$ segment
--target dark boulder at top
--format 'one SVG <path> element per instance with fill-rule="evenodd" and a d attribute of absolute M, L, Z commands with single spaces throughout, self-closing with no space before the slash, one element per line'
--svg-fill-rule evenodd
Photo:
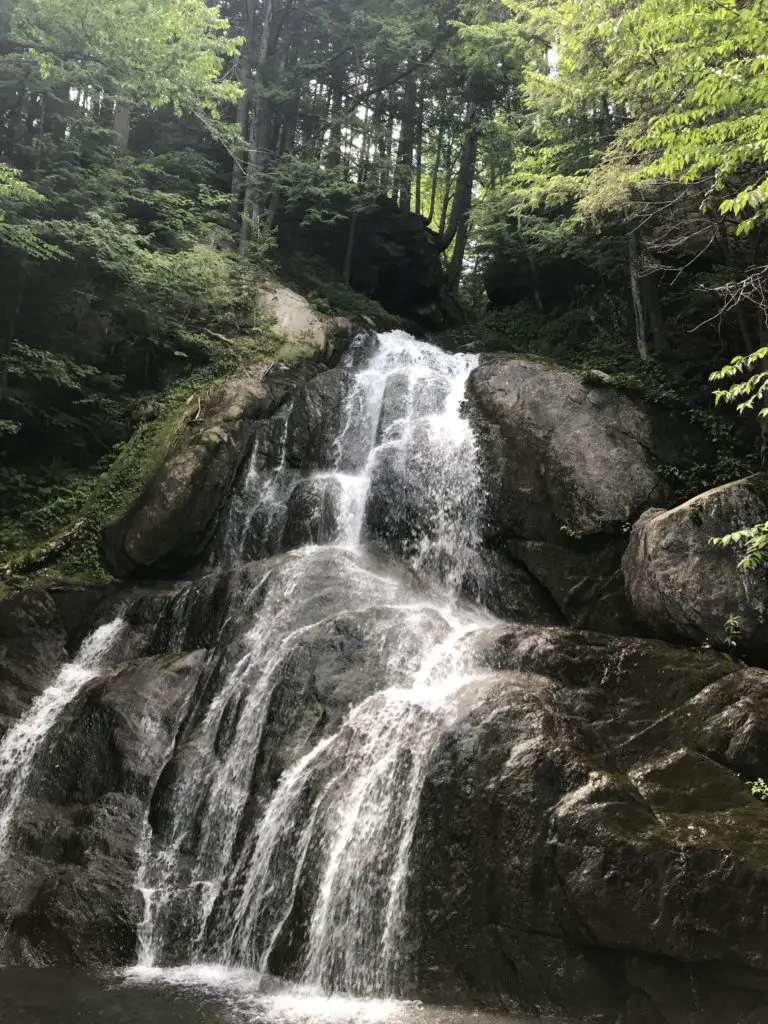
<path fill-rule="evenodd" d="M 739 548 L 726 549 L 712 544 L 712 538 L 768 521 L 768 479 L 761 474 L 710 490 L 669 511 L 654 509 L 644 514 L 633 527 L 623 567 L 634 616 L 646 631 L 664 638 L 733 646 L 746 655 L 763 663 L 768 662 L 768 570 L 764 565 L 751 569 L 739 568 Z"/>
<path fill-rule="evenodd" d="M 444 285 L 438 235 L 428 228 L 422 215 L 402 211 L 392 198 L 382 197 L 356 218 L 351 263 L 350 287 L 377 301 L 389 312 L 434 330 L 459 322 L 462 318 L 458 304 L 447 293 Z M 337 217 L 307 221 L 301 204 L 281 214 L 278 224 L 278 245 L 280 258 L 290 278 L 296 259 L 308 253 L 325 262 L 332 272 L 340 277 L 345 264 L 350 231 L 350 220 L 346 197 L 339 196 L 331 206 Z"/>
<path fill-rule="evenodd" d="M 744 780 L 768 773 L 768 675 L 712 653 L 682 651 L 657 643 L 526 627 L 502 627 L 478 640 L 492 675 L 460 694 L 456 721 L 444 734 L 430 764 L 421 803 L 410 887 L 419 990 L 437 997 L 524 1006 L 532 1011 L 635 1024 L 740 1024 L 768 1019 L 768 959 L 762 910 L 768 897 L 768 806 L 752 796 Z"/>
<path fill-rule="evenodd" d="M 598 275 L 581 261 L 564 258 L 549 260 L 541 267 L 536 267 L 527 254 L 521 253 L 518 259 L 511 254 L 498 254 L 488 263 L 483 276 L 485 289 L 491 306 L 497 308 L 511 307 L 523 302 L 527 302 L 547 312 L 570 309 L 574 297 L 585 289 L 599 284 Z"/>
<path fill-rule="evenodd" d="M 703 443 L 697 431 L 670 410 L 651 406 L 612 387 L 591 387 L 572 371 L 529 356 L 485 355 L 469 379 L 468 399 L 482 454 L 487 491 L 486 536 L 489 543 L 521 562 L 551 594 L 562 614 L 574 625 L 631 633 L 632 621 L 620 575 L 620 562 L 629 526 L 644 510 L 661 502 L 670 491 L 660 470 L 663 464 L 686 467 L 700 459 Z"/>

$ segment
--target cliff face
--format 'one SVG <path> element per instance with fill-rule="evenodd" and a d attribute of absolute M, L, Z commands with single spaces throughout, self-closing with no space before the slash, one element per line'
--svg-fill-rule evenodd
<path fill-rule="evenodd" d="M 768 1016 L 768 938 L 762 909 L 768 897 L 768 809 L 745 784 L 768 773 L 768 673 L 710 649 L 675 647 L 652 636 L 716 640 L 723 593 L 745 595 L 743 615 L 762 601 L 762 577 L 743 577 L 730 556 L 708 563 L 711 495 L 663 515 L 651 511 L 668 498 L 661 465 L 689 465 L 702 441 L 657 409 L 543 363 L 512 357 L 452 356 L 398 333 L 357 337 L 336 367 L 312 360 L 214 394 L 132 508 L 104 533 L 104 556 L 126 582 L 93 594 L 26 595 L 0 607 L 3 626 L 0 786 L 2 956 L 9 963 L 84 967 L 219 960 L 359 994 L 407 994 L 633 1024 L 754 1022 Z M 753 514 L 763 483 L 734 486 L 719 520 Z M 754 662 L 768 661 L 759 616 L 744 632 Z M 679 549 L 698 570 L 695 579 L 667 571 Z M 72 664 L 65 653 L 98 626 Z"/>

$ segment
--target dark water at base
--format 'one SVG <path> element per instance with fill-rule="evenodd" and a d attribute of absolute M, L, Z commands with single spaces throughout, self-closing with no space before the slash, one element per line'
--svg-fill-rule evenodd
<path fill-rule="evenodd" d="M 476 1013 L 465 1009 L 425 1006 L 418 1003 L 322 996 L 305 990 L 281 987 L 269 981 L 261 982 L 250 973 L 212 968 L 199 968 L 106 977 L 55 969 L 38 970 L 9 968 L 0 970 L 0 1024 L 567 1024 L 556 1019 Z"/>

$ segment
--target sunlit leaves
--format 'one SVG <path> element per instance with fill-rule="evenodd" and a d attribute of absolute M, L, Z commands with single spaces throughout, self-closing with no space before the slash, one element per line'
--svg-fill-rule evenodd
<path fill-rule="evenodd" d="M 53 77 L 75 88 L 97 88 L 119 101 L 143 103 L 155 107 L 172 102 L 179 110 L 201 108 L 214 112 L 219 104 L 237 94 L 233 83 L 220 80 L 224 58 L 236 52 L 238 41 L 230 37 L 228 23 L 217 6 L 209 6 L 202 0 L 63 0 L 16 0 L 13 7 L 11 32 L 15 42 L 22 47 L 43 77 Z"/>

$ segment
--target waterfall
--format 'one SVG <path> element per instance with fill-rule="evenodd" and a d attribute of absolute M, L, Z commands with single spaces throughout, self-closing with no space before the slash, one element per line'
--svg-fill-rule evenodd
<path fill-rule="evenodd" d="M 407 882 L 420 798 L 431 755 L 452 714 L 459 691 L 479 675 L 472 656 L 472 634 L 494 623 L 489 614 L 460 596 L 476 566 L 483 501 L 473 431 L 462 413 L 466 384 L 476 358 L 449 354 L 398 331 L 355 339 L 338 368 L 320 375 L 258 429 L 252 453 L 223 521 L 207 570 L 227 588 L 225 623 L 207 658 L 204 681 L 179 729 L 148 811 L 136 884 L 145 901 L 137 954 L 142 968 L 216 964 L 282 975 L 329 992 L 397 996 L 408 982 Z M 91 679 L 126 629 L 121 618 L 99 629 L 0 746 L 0 841 L 5 839 L 37 753 L 60 713 Z M 187 622 L 205 591 L 192 583 L 174 598 L 162 633 L 164 650 L 182 645 Z"/>
<path fill-rule="evenodd" d="M 451 589 L 456 588 L 466 567 L 467 559 L 478 543 L 477 526 L 482 496 L 473 435 L 461 412 L 468 377 L 477 364 L 477 356 L 449 355 L 398 330 L 375 337 L 359 336 L 341 361 L 341 372 L 349 373 L 348 390 L 339 387 L 340 411 L 338 432 L 320 451 L 312 450 L 314 464 L 309 475 L 290 458 L 291 426 L 297 410 L 292 406 L 264 425 L 254 448 L 241 493 L 233 503 L 226 531 L 228 558 L 263 557 L 291 544 L 291 519 L 300 516 L 304 542 L 357 547 L 372 527 L 399 536 L 405 557 L 417 568 L 440 575 Z M 388 499 L 379 495 L 380 509 L 372 508 L 377 484 L 391 492 Z"/>
<path fill-rule="evenodd" d="M 33 703 L 29 711 L 5 735 L 0 746 L 0 859 L 7 855 L 14 817 L 24 795 L 39 753 L 43 748 L 62 711 L 75 699 L 88 682 L 96 676 L 118 647 L 124 635 L 126 626 L 124 620 L 119 617 L 96 629 L 83 643 L 75 658 L 63 667 L 54 681 Z"/>
<path fill-rule="evenodd" d="M 451 714 L 451 697 L 476 674 L 465 638 L 490 623 L 487 613 L 460 603 L 458 594 L 478 542 L 477 523 L 482 502 L 473 433 L 461 413 L 467 378 L 476 364 L 475 357 L 448 354 L 398 331 L 355 341 L 336 372 L 337 400 L 323 415 L 336 417 L 330 434 L 322 417 L 309 422 L 309 441 L 298 400 L 264 424 L 226 522 L 218 558 L 229 563 L 265 557 L 265 573 L 238 602 L 246 608 L 260 589 L 268 590 L 254 619 L 231 650 L 215 695 L 179 753 L 163 803 L 169 818 L 155 831 L 148 825 L 138 883 L 146 902 L 139 947 L 141 965 L 214 962 L 288 973 L 322 989 L 363 995 L 397 993 L 404 982 L 405 901 L 410 851 L 429 754 Z M 253 800 L 270 715 L 285 702 L 286 676 L 302 648 L 338 614 L 364 622 L 366 657 L 376 651 L 373 692 L 348 710 L 332 730 L 309 739 L 297 760 L 283 771 L 271 792 Z M 369 562 L 368 543 L 387 543 L 422 577 L 435 582 L 421 587 Z M 324 579 L 344 588 L 340 606 L 332 586 L 323 594 Z M 300 953 L 289 948 L 300 934 Z"/>

